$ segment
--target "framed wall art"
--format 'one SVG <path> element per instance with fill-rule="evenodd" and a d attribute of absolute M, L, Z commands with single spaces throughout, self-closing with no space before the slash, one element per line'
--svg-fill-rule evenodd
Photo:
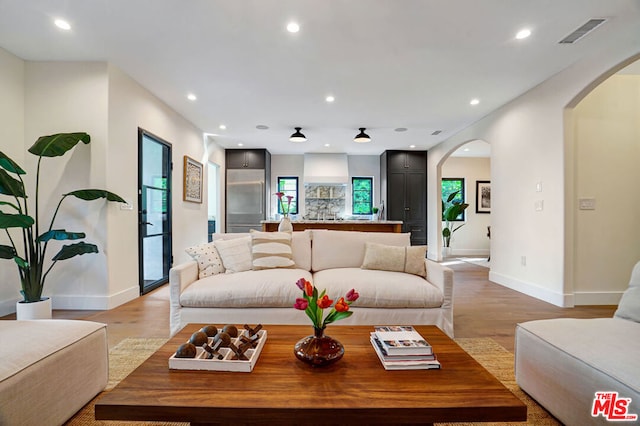
<path fill-rule="evenodd" d="M 491 213 L 491 186 L 490 181 L 476 181 L 476 213 Z"/>
<path fill-rule="evenodd" d="M 203 181 L 203 165 L 188 156 L 184 156 L 183 191 L 183 200 L 189 202 L 202 203 Z"/>

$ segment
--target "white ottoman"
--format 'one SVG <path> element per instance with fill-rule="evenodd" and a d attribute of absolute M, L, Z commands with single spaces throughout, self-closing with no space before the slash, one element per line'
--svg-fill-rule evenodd
<path fill-rule="evenodd" d="M 16 425 L 24 426 L 33 425 L 59 425 L 65 422 L 101 391 L 105 388 L 108 378 L 108 349 L 106 331 L 106 325 L 89 321 L 59 320 L 8 321 L 0 321 L 0 424 L 5 426 Z"/>

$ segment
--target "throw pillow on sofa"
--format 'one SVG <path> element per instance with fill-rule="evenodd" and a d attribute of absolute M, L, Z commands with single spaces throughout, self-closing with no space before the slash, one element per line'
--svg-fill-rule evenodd
<path fill-rule="evenodd" d="M 366 244 L 364 260 L 361 268 L 366 269 L 381 270 L 399 272 L 404 272 L 425 277 L 426 273 L 425 264 L 426 246 L 392 246 L 367 242 Z"/>
<path fill-rule="evenodd" d="M 629 288 L 624 292 L 614 316 L 615 317 L 621 318 L 637 322 L 640 322 L 640 262 L 638 262 L 632 270 L 631 278 L 629 284 Z"/>
<path fill-rule="evenodd" d="M 226 273 L 231 273 L 247 271 L 252 269 L 251 242 L 251 236 L 227 240 L 216 240 L 215 244 L 224 266 Z"/>
<path fill-rule="evenodd" d="M 251 247 L 252 259 L 252 265 L 254 270 L 279 268 L 292 268 L 296 265 L 293 260 L 293 256 L 291 244 L 293 235 L 289 232 L 263 232 L 251 230 L 252 248 Z"/>
<path fill-rule="evenodd" d="M 225 272 L 224 266 L 214 243 L 207 243 L 185 249 L 185 252 L 193 258 L 198 263 L 199 279 Z"/>

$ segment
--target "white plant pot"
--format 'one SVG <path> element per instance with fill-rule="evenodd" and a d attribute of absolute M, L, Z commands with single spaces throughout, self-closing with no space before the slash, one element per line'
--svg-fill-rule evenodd
<path fill-rule="evenodd" d="M 50 298 L 44 298 L 38 302 L 27 303 L 22 301 L 16 302 L 16 316 L 17 320 L 52 319 L 52 306 Z"/>
<path fill-rule="evenodd" d="M 443 258 L 445 258 L 451 256 L 451 247 L 443 247 L 442 250 L 442 254 Z"/>

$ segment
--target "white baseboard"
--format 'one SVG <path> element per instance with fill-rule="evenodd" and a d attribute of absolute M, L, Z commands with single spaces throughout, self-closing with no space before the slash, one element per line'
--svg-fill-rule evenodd
<path fill-rule="evenodd" d="M 618 291 L 614 292 L 574 292 L 575 305 L 618 305 L 622 296 L 623 291 Z"/>
<path fill-rule="evenodd" d="M 451 251 L 451 256 L 478 256 L 487 257 L 490 255 L 490 251 L 486 249 L 458 249 L 452 248 Z"/>
<path fill-rule="evenodd" d="M 112 295 L 98 295 L 94 296 L 90 295 L 52 295 L 53 309 L 88 310 L 108 310 L 114 308 L 138 297 L 140 293 L 139 286 L 134 286 Z"/>
<path fill-rule="evenodd" d="M 16 304 L 19 300 L 23 300 L 19 297 L 16 297 L 18 298 L 0 301 L 0 317 L 8 315 L 16 312 Z"/>
<path fill-rule="evenodd" d="M 568 294 L 561 294 L 539 286 L 535 284 L 516 279 L 490 270 L 489 275 L 489 280 L 506 287 L 530 296 L 547 302 L 560 307 L 574 307 L 574 295 Z"/>
<path fill-rule="evenodd" d="M 53 309 L 86 310 L 107 310 L 112 309 L 136 298 L 139 297 L 139 286 L 133 286 L 129 288 L 112 295 L 105 296 L 99 295 L 55 295 L 51 296 Z M 22 298 L 17 298 L 0 301 L 0 317 L 14 313 L 16 310 L 16 303 Z"/>

